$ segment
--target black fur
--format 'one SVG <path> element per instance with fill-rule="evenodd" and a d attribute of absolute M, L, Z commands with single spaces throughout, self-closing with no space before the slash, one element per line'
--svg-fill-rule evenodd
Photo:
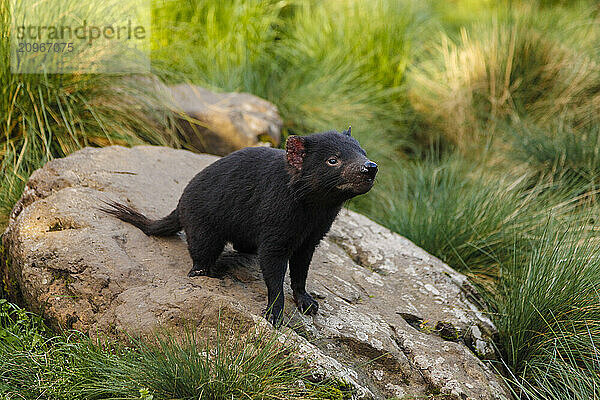
<path fill-rule="evenodd" d="M 168 217 L 154 221 L 124 205 L 110 202 L 104 210 L 124 221 L 131 223 L 149 235 L 164 236 L 174 234 L 181 229 L 185 231 L 193 266 L 188 276 L 215 275 L 215 263 L 227 242 L 231 242 L 238 252 L 257 253 L 268 291 L 268 318 L 275 323 L 279 322 L 283 311 L 283 283 L 288 261 L 294 298 L 301 312 L 316 313 L 319 305 L 305 290 L 308 270 L 315 248 L 327 232 L 345 201 L 357 195 L 365 193 L 372 187 L 377 170 L 376 164 L 368 160 L 364 151 L 348 131 L 341 133 L 331 131 L 304 137 L 289 136 L 285 150 L 252 147 L 240 150 L 218 160 L 197 174 L 186 187 L 175 210 Z"/>

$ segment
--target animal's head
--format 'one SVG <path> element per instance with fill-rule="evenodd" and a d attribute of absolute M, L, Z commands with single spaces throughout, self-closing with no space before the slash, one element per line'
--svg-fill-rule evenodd
<path fill-rule="evenodd" d="M 351 128 L 341 133 L 333 131 L 306 136 L 289 136 L 286 143 L 286 156 L 289 170 L 292 176 L 291 183 L 301 195 L 321 198 L 325 201 L 326 196 L 333 201 L 343 201 L 355 196 L 366 193 L 372 188 L 378 169 L 377 164 L 369 160 L 357 140 L 351 136 Z"/>

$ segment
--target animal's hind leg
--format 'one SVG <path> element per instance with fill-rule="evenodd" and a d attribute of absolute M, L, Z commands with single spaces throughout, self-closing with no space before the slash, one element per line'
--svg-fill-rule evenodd
<path fill-rule="evenodd" d="M 189 252 L 193 262 L 193 267 L 188 273 L 188 277 L 199 276 L 216 276 L 216 271 L 215 264 L 219 256 L 224 249 L 225 241 L 213 235 L 206 234 L 203 230 L 197 228 L 195 229 L 186 229 L 186 234 Z"/>

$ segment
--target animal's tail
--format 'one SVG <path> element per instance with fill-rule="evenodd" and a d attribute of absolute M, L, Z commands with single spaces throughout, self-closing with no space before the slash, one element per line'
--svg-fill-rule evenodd
<path fill-rule="evenodd" d="M 167 216 L 159 220 L 151 220 L 140 213 L 125 205 L 115 202 L 104 202 L 106 206 L 99 209 L 102 211 L 112 215 L 123 221 L 130 223 L 143 231 L 146 235 L 159 236 L 170 236 L 175 234 L 182 229 L 177 213 L 177 208 Z"/>

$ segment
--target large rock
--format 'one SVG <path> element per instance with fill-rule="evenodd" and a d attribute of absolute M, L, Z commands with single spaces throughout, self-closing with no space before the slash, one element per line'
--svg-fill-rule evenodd
<path fill-rule="evenodd" d="M 102 200 L 115 200 L 128 203 L 152 217 L 164 216 L 174 208 L 184 187 L 192 176 L 217 158 L 159 147 L 141 146 L 130 149 L 116 146 L 102 149 L 87 148 L 62 159 L 53 161 L 33 174 L 12 214 L 3 241 L 7 258 L 3 274 L 10 295 L 46 317 L 52 325 L 115 336 L 150 333 L 160 325 L 174 326 L 192 323 L 205 327 L 216 324 L 224 315 L 239 322 L 240 330 L 257 324 L 268 326 L 260 316 L 266 304 L 266 290 L 255 258 L 228 252 L 220 262 L 233 268 L 221 279 L 185 276 L 191 264 L 183 236 L 164 238 L 148 237 L 134 227 L 97 210 Z M 313 317 L 298 315 L 287 290 L 286 309 L 294 329 L 282 328 L 283 335 L 298 346 L 298 356 L 310 362 L 316 376 L 328 375 L 342 378 L 356 388 L 356 397 L 424 396 L 434 393 L 442 393 L 453 399 L 508 399 L 509 395 L 500 378 L 478 357 L 494 358 L 491 340 L 495 327 L 476 305 L 477 295 L 465 278 L 406 239 L 353 212 L 344 210 L 315 254 L 308 280 L 308 288 L 320 300 L 319 314 Z"/>

